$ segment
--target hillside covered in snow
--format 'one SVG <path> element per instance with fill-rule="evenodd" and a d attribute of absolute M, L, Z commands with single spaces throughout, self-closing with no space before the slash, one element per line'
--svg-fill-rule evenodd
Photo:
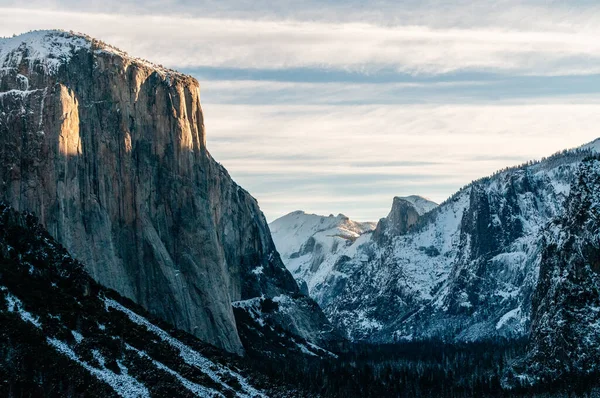
<path fill-rule="evenodd" d="M 289 271 L 294 275 L 301 287 L 303 287 L 309 292 L 324 278 L 331 272 L 328 262 L 329 258 L 344 248 L 353 244 L 362 234 L 374 230 L 376 224 L 372 222 L 356 222 L 341 214 L 335 216 L 331 215 L 327 217 L 313 214 L 308 214 L 302 211 L 295 211 L 280 218 L 270 223 L 269 227 L 276 247 Z"/>
<path fill-rule="evenodd" d="M 270 224 L 277 247 L 284 247 L 282 258 L 295 277 L 308 278 L 310 294 L 322 307 L 327 315 L 352 341 L 391 342 L 436 339 L 447 341 L 481 341 L 497 338 L 520 338 L 528 336 L 532 318 L 532 297 L 538 285 L 542 248 L 543 230 L 548 223 L 562 214 L 581 160 L 598 152 L 599 140 L 577 149 L 561 152 L 543 160 L 507 169 L 469 184 L 438 206 L 417 204 L 409 198 L 395 198 L 389 216 L 380 220 L 373 232 L 366 231 L 333 250 L 316 251 L 319 257 L 315 257 L 310 234 L 298 232 L 294 237 L 294 227 L 303 231 L 302 213 L 293 213 Z"/>

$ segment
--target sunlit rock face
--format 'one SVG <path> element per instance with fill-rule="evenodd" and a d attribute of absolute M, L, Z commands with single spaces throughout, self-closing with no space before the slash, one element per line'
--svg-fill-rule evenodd
<path fill-rule="evenodd" d="M 220 347 L 239 353 L 243 351 L 230 302 L 260 296 L 299 295 L 298 285 L 284 267 L 273 245 L 266 222 L 254 198 L 232 181 L 225 169 L 214 161 L 207 150 L 198 83 L 194 78 L 140 60 L 88 37 L 56 31 L 42 31 L 0 40 L 0 197 L 19 210 L 28 210 L 37 214 L 50 233 L 87 267 L 93 278 L 139 303 L 156 315 Z"/>

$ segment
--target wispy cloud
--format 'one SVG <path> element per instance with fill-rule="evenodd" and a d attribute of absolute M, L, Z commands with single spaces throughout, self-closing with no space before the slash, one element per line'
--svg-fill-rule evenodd
<path fill-rule="evenodd" d="M 141 15 L 184 16 L 190 18 L 207 17 L 214 18 L 262 20 L 287 20 L 333 22 L 353 22 L 360 21 L 385 26 L 408 25 L 449 28 L 489 27 L 528 31 L 542 30 L 567 31 L 597 24 L 600 7 L 596 2 L 587 0 L 564 1 L 560 0 L 481 0 L 475 2 L 471 0 L 378 0 L 367 2 L 359 0 L 256 0 L 251 2 L 244 0 L 90 0 L 86 1 L 74 0 L 2 0 L 2 5 L 13 8 L 43 9 L 62 10 L 93 13 L 107 13 L 129 15 Z"/>
<path fill-rule="evenodd" d="M 141 2 L 136 0 L 44 1 L 0 0 L 0 36 L 36 29 L 59 28 L 84 32 L 117 46 L 134 55 L 197 75 L 201 83 L 209 149 L 241 185 L 257 197 L 269 220 L 296 209 L 325 214 L 343 212 L 356 219 L 375 220 L 387 214 L 393 195 L 421 194 L 441 202 L 462 185 L 501 168 L 590 141 L 599 135 L 600 117 L 600 7 L 588 1 L 568 2 L 527 0 L 466 1 L 419 0 L 366 2 L 353 0 L 323 2 L 315 0 L 246 1 L 178 0 Z"/>
<path fill-rule="evenodd" d="M 422 194 L 440 202 L 466 183 L 507 166 L 542 157 L 595 139 L 599 134 L 600 104 L 547 103 L 543 105 L 529 104 L 499 104 L 316 106 L 239 105 L 207 104 L 205 108 L 209 147 L 215 158 L 225 165 L 234 178 L 257 197 L 268 217 L 272 218 L 295 209 L 298 202 L 304 201 L 304 209 L 315 212 L 334 213 L 342 211 L 357 219 L 376 219 L 383 215 L 378 209 L 388 206 L 392 195 Z M 353 200 L 361 206 L 337 206 Z"/>
<path fill-rule="evenodd" d="M 298 105 L 305 104 L 334 105 L 427 103 L 432 104 L 475 103 L 541 103 L 555 102 L 594 103 L 600 102 L 600 76 L 566 76 L 556 77 L 524 76 L 501 76 L 497 75 L 477 76 L 478 80 L 466 80 L 466 75 L 428 78 L 423 81 L 415 78 L 411 81 L 393 82 L 391 75 L 380 81 L 381 76 L 363 81 L 352 81 L 352 75 L 344 77 L 346 81 L 322 82 L 273 81 L 268 79 L 268 74 L 261 80 L 214 80 L 200 72 L 191 71 L 202 83 L 202 99 L 211 103 L 263 104 Z M 316 71 L 306 79 L 322 79 Z M 396 75 L 396 79 L 408 79 L 403 75 Z M 274 78 L 279 79 L 277 73 Z"/>
<path fill-rule="evenodd" d="M 518 30 L 502 27 L 487 28 L 478 26 L 457 28 L 414 25 L 380 25 L 362 22 L 313 22 L 289 20 L 260 20 L 152 15 L 128 15 L 4 8 L 0 12 L 3 18 L 0 34 L 9 34 L 33 28 L 66 27 L 99 37 L 138 55 L 174 67 L 210 66 L 215 67 L 239 67 L 268 69 L 298 67 L 314 67 L 346 69 L 373 73 L 380 69 L 389 68 L 402 72 L 417 74 L 431 74 L 448 73 L 461 70 L 485 70 L 550 75 L 600 73 L 600 30 L 595 26 L 573 26 L 557 30 Z"/>

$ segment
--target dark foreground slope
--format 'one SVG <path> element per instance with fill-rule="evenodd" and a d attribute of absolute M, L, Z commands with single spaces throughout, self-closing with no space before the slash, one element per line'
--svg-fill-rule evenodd
<path fill-rule="evenodd" d="M 80 263 L 72 259 L 64 249 L 37 223 L 37 219 L 30 215 L 22 215 L 0 204 L 0 396 L 14 397 L 29 396 L 95 396 L 99 397 L 122 396 L 178 396 L 261 396 L 272 387 L 259 375 L 249 372 L 247 363 L 234 356 L 201 342 L 192 336 L 152 317 L 147 312 L 115 292 L 102 287 L 87 275 Z"/>

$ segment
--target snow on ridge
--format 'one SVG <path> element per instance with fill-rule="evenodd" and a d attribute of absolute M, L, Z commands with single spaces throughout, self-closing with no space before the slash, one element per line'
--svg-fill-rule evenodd
<path fill-rule="evenodd" d="M 89 50 L 91 46 L 90 40 L 82 35 L 79 35 L 58 30 L 42 30 L 38 31 L 33 31 L 9 38 L 0 39 L 0 67 L 7 68 L 16 67 L 21 63 L 23 59 L 27 60 L 30 66 L 39 63 L 44 69 L 45 73 L 52 75 L 57 73 L 61 65 L 69 61 L 74 54 L 83 49 Z"/>
<path fill-rule="evenodd" d="M 591 142 L 582 146 L 581 148 L 584 149 L 589 149 L 597 153 L 600 153 L 600 138 L 597 138 Z"/>
<path fill-rule="evenodd" d="M 147 354 L 145 352 L 141 351 L 130 345 L 126 344 L 127 349 L 134 352 L 139 356 L 143 358 L 151 361 L 157 368 L 162 370 L 174 376 L 186 389 L 200 397 L 224 397 L 224 395 L 217 391 L 213 389 L 199 385 L 189 380 L 184 377 L 179 373 L 173 370 L 162 363 L 157 361 L 153 359 Z"/>
<path fill-rule="evenodd" d="M 112 308 L 125 314 L 133 322 L 139 325 L 145 326 L 147 330 L 153 333 L 179 351 L 181 358 L 188 364 L 195 367 L 204 373 L 215 382 L 221 385 L 225 388 L 231 390 L 231 387 L 222 380 L 220 374 L 227 374 L 238 381 L 243 391 L 235 391 L 238 397 L 242 398 L 267 397 L 263 393 L 251 386 L 243 376 L 211 361 L 199 353 L 175 338 L 162 329 L 151 323 L 146 319 L 139 315 L 112 299 L 103 298 L 107 310 Z M 219 371 L 212 370 L 216 369 Z"/>
<path fill-rule="evenodd" d="M 129 55 L 128 53 L 108 44 L 81 33 L 70 32 L 62 30 L 37 30 L 6 38 L 0 38 L 0 70 L 9 70 L 17 68 L 25 58 L 31 67 L 36 64 L 41 65 L 47 75 L 55 75 L 63 64 L 68 63 L 73 56 L 80 50 L 94 51 L 96 53 L 109 53 L 150 68 L 156 71 L 164 78 L 169 79 L 170 75 L 187 76 L 181 73 L 153 63 L 147 60 Z"/>
<path fill-rule="evenodd" d="M 425 197 L 418 195 L 412 195 L 404 197 L 396 197 L 407 201 L 412 204 L 419 215 L 422 215 L 432 210 L 438 206 L 438 204 Z"/>
<path fill-rule="evenodd" d="M 117 360 L 117 363 L 121 371 L 119 374 L 113 372 L 109 369 L 104 367 L 100 369 L 93 366 L 78 357 L 68 344 L 55 338 L 46 337 L 46 340 L 49 345 L 73 361 L 81 365 L 95 377 L 105 382 L 121 396 L 125 398 L 129 398 L 150 397 L 150 393 L 147 388 L 133 377 L 128 375 L 127 368 Z M 99 361 L 102 365 L 103 361 Z"/>
<path fill-rule="evenodd" d="M 376 227 L 374 222 L 358 222 L 351 220 L 346 216 L 342 214 L 325 216 L 314 214 L 308 214 L 302 211 L 295 211 L 279 218 L 269 224 L 274 239 L 285 234 L 285 238 L 294 238 L 292 244 L 284 244 L 288 240 L 279 239 L 279 246 L 277 240 L 275 243 L 280 253 L 284 255 L 293 250 L 297 249 L 298 243 L 303 244 L 305 240 L 316 233 L 338 228 L 340 231 L 331 231 L 331 234 L 340 234 L 345 232 L 349 236 L 355 237 Z"/>
<path fill-rule="evenodd" d="M 323 256 L 327 259 L 345 247 L 352 244 L 362 235 L 375 229 L 376 223 L 372 222 L 358 222 L 351 220 L 343 214 L 324 216 L 313 214 L 308 214 L 302 211 L 295 211 L 277 219 L 269 224 L 274 243 L 284 262 L 286 267 L 298 281 L 303 280 L 308 284 L 309 290 L 317 283 L 316 269 L 321 274 L 327 273 L 319 265 Z"/>

